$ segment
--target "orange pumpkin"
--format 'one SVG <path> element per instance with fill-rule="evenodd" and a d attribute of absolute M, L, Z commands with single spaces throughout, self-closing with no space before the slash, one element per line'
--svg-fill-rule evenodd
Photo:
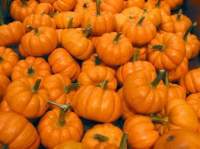
<path fill-rule="evenodd" d="M 161 11 L 161 20 L 160 29 L 167 32 L 172 32 L 173 33 L 175 29 L 173 20 L 171 15 L 170 15 L 163 11 Z"/>
<path fill-rule="evenodd" d="M 35 9 L 34 12 L 36 14 L 49 14 L 49 15 L 53 13 L 54 11 L 54 10 L 53 6 L 49 3 L 39 3 Z"/>
<path fill-rule="evenodd" d="M 123 90 L 125 99 L 127 103 L 130 107 L 132 109 L 139 113 L 145 114 L 157 112 L 161 111 L 164 107 L 167 101 L 167 87 L 160 81 L 164 78 L 165 71 L 161 70 L 160 70 L 157 77 L 145 74 L 145 71 L 138 71 L 127 76 L 127 77 L 124 83 L 124 88 Z"/>
<path fill-rule="evenodd" d="M 148 148 L 152 147 L 159 137 L 159 133 L 156 130 L 154 126 L 154 125 L 149 117 L 138 115 L 137 115 L 133 117 L 129 117 L 125 122 L 123 128 L 124 132 L 128 134 L 128 142 L 132 148 L 136 148 L 140 149 L 144 148 Z"/>
<path fill-rule="evenodd" d="M 182 10 L 180 9 L 179 13 L 177 14 L 172 15 L 172 19 L 174 23 L 174 29 L 176 30 L 173 30 L 177 33 L 182 32 L 180 33 L 185 33 L 192 24 L 191 19 L 186 16 L 182 14 Z"/>
<path fill-rule="evenodd" d="M 27 57 L 26 59 L 22 60 L 21 60 L 17 63 L 13 69 L 12 76 L 12 80 L 17 80 L 25 77 L 26 78 L 30 78 L 37 79 L 39 77 L 45 78 L 45 77 L 50 75 L 51 73 L 50 67 L 49 66 L 47 62 L 43 58 Z"/>
<path fill-rule="evenodd" d="M 7 102 L 11 110 L 12 110 L 28 118 L 34 118 L 42 116 L 46 111 L 48 106 L 47 103 L 49 96 L 47 90 L 40 86 L 41 79 L 39 79 L 35 81 L 32 79 L 28 79 L 22 78 L 22 79 L 14 81 L 8 86 L 7 91 L 5 95 L 5 99 Z"/>
<path fill-rule="evenodd" d="M 133 48 L 131 42 L 124 36 L 120 33 L 116 33 L 112 32 L 114 33 L 107 33 L 101 36 L 98 40 L 96 45 L 96 50 L 99 57 L 104 63 L 111 66 L 115 66 L 123 64 L 127 62 L 131 57 L 133 52 Z"/>
<path fill-rule="evenodd" d="M 200 73 L 200 68 L 195 68 L 197 69 L 194 69 L 190 71 L 187 73 L 186 74 L 184 77 L 182 77 L 180 82 L 181 86 L 182 86 L 186 89 L 188 93 L 195 93 L 200 92 L 200 79 L 199 81 Z"/>
<path fill-rule="evenodd" d="M 10 14 L 12 18 L 19 21 L 23 21 L 25 18 L 31 14 L 33 14 L 38 4 L 39 3 L 35 0 L 15 0 L 13 1 L 12 2 L 10 8 Z"/>
<path fill-rule="evenodd" d="M 0 112 L 0 124 L 1 122 L 0 129 L 0 142 L 4 145 L 7 145 L 7 148 L 14 149 L 20 148 L 27 149 L 38 149 L 40 141 L 37 131 L 33 125 L 26 119 L 22 116 L 13 112 Z M 2 147 L 4 148 L 6 146 Z"/>
<path fill-rule="evenodd" d="M 9 78 L 4 75 L 0 74 L 0 102 L 2 100 L 4 95 L 5 95 L 7 88 L 10 82 L 10 80 L 8 79 Z"/>
<path fill-rule="evenodd" d="M 169 7 L 174 8 L 178 6 L 182 5 L 183 1 L 184 0 L 164 0 L 171 6 Z"/>
<path fill-rule="evenodd" d="M 99 147 L 99 149 L 114 149 L 112 148 L 106 148 L 104 147 L 100 148 L 100 146 L 109 145 L 108 147 L 111 147 L 109 146 L 114 145 L 118 147 L 119 149 L 121 139 L 123 134 L 121 130 L 117 127 L 109 123 L 104 123 L 106 124 L 99 124 L 94 126 L 87 131 L 84 136 L 82 140 L 82 142 L 85 148 L 89 149 L 93 149 L 97 147 Z"/>
<path fill-rule="evenodd" d="M 62 104 L 61 109 L 55 109 L 50 111 L 46 113 L 42 119 L 40 121 L 38 126 L 38 130 L 41 138 L 41 143 L 47 148 L 53 148 L 62 143 L 65 141 L 73 140 L 76 141 L 80 141 L 81 138 L 83 133 L 83 126 L 81 121 L 77 115 L 73 112 L 67 111 L 69 110 L 69 106 L 67 105 L 63 105 Z"/>
<path fill-rule="evenodd" d="M 20 22 L 19 21 L 16 21 L 12 22 L 6 25 L 1 25 L 0 28 L 0 46 L 6 46 L 19 43 L 22 37 L 25 33 L 25 29 L 24 25 Z"/>
<path fill-rule="evenodd" d="M 91 11 L 87 11 L 84 16 L 82 21 L 81 26 L 84 28 L 88 27 L 88 26 L 92 28 L 92 31 L 93 35 L 97 35 L 98 36 L 104 34 L 102 33 L 112 32 L 115 28 L 115 23 L 114 16 L 111 12 L 101 11 L 100 8 L 101 0 L 96 0 L 96 11 L 92 10 Z"/>
<path fill-rule="evenodd" d="M 62 33 L 64 29 L 56 29 L 58 40 L 58 47 L 61 46 L 62 38 Z"/>
<path fill-rule="evenodd" d="M 185 56 L 185 47 L 183 39 L 175 34 L 169 33 L 160 33 L 152 40 L 149 46 L 149 53 L 148 58 L 151 63 L 158 69 L 162 69 L 171 70 L 176 68 L 183 60 Z"/>
<path fill-rule="evenodd" d="M 171 148 L 177 149 L 179 148 L 196 149 L 200 148 L 200 142 L 199 144 L 200 137 L 198 133 L 190 131 L 184 130 L 178 130 L 174 131 L 171 131 L 165 134 L 159 138 L 154 147 L 154 149 L 173 149 Z"/>
<path fill-rule="evenodd" d="M 186 102 L 191 106 L 196 113 L 199 119 L 200 117 L 200 93 L 195 93 L 197 94 L 191 94 L 186 98 Z"/>
<path fill-rule="evenodd" d="M 100 122 L 112 122 L 116 120 L 121 116 L 122 110 L 122 105 L 121 100 L 117 93 L 113 90 L 107 89 L 107 85 L 108 81 L 105 80 L 105 81 L 100 82 L 98 86 L 90 85 L 80 87 L 77 91 L 72 100 L 72 105 L 75 112 L 80 116 L 90 120 L 94 120 Z"/>
<path fill-rule="evenodd" d="M 21 38 L 21 43 L 19 46 L 19 48 L 20 54 L 26 57 L 27 56 L 43 56 L 50 53 L 51 52 L 56 48 L 57 44 L 57 34 L 55 29 L 48 27 L 40 27 L 34 29 L 30 32 L 24 35 L 22 39 Z"/>
<path fill-rule="evenodd" d="M 42 3 L 48 3 L 52 4 L 57 0 L 39 0 L 41 4 Z"/>
<path fill-rule="evenodd" d="M 66 76 L 70 78 L 71 79 L 75 80 L 78 76 L 80 72 L 80 66 L 78 64 L 65 49 L 61 48 L 57 48 L 59 49 L 56 49 L 49 55 L 48 60 L 50 66 L 51 66 L 53 73 L 59 73 L 65 77 Z"/>
<path fill-rule="evenodd" d="M 181 63 L 174 69 L 169 71 L 169 80 L 172 81 L 176 81 L 180 80 L 180 78 L 184 76 L 188 71 L 189 64 L 187 63 L 189 63 L 187 58 L 185 57 Z"/>
<path fill-rule="evenodd" d="M 83 60 L 88 59 L 90 56 L 94 51 L 94 46 L 92 42 L 89 38 L 91 34 L 91 28 L 87 28 L 83 29 L 79 28 L 81 29 L 68 29 L 63 31 L 62 34 L 62 39 L 61 39 L 63 47 L 73 56 L 78 59 Z M 77 41 L 79 41 L 79 44 L 77 44 Z"/>
<path fill-rule="evenodd" d="M 123 10 L 124 6 L 124 0 L 102 0 L 101 3 L 100 7 L 102 11 L 107 11 L 113 13 L 113 14 L 118 13 L 119 13 Z"/>
<path fill-rule="evenodd" d="M 2 102 L 0 104 L 0 112 L 11 112 L 12 111 L 9 106 L 6 100 L 2 100 Z"/>
<path fill-rule="evenodd" d="M 32 28 L 46 27 L 50 27 L 55 28 L 56 26 L 54 19 L 49 16 L 50 15 L 44 14 L 33 14 L 28 16 L 24 19 L 23 23 L 24 25 L 27 29 L 28 31 L 30 26 Z"/>
<path fill-rule="evenodd" d="M 65 12 L 55 13 L 54 18 L 57 28 L 63 29 L 66 28 L 75 28 L 80 26 L 81 22 L 81 16 L 77 13 L 79 12 L 67 11 Z"/>
<path fill-rule="evenodd" d="M 131 7 L 135 7 L 144 8 L 145 4 L 145 0 L 127 0 L 127 2 L 125 6 L 127 8 Z"/>
<path fill-rule="evenodd" d="M 143 71 L 147 74 L 145 75 L 151 75 L 153 78 L 155 75 L 155 71 L 156 73 L 154 66 L 150 63 L 146 61 L 144 61 L 138 60 L 139 52 L 138 50 L 140 49 L 137 49 L 134 53 L 132 60 L 132 62 L 128 62 L 125 64 L 119 67 L 117 71 L 117 74 L 116 74 L 119 81 L 119 82 L 123 84 L 128 75 L 135 72 L 139 71 Z"/>
<path fill-rule="evenodd" d="M 53 8 L 54 6 L 55 10 L 62 12 L 60 11 L 67 11 L 71 10 L 75 7 L 76 3 L 76 0 L 57 0 L 53 3 Z"/>
<path fill-rule="evenodd" d="M 53 148 L 54 149 L 84 149 L 82 143 L 74 141 L 65 141 L 65 142 L 60 144 Z"/>
<path fill-rule="evenodd" d="M 3 47 L 0 47 L 0 74 L 3 74 L 7 76 L 10 76 L 13 70 L 13 68 L 16 64 L 18 61 L 18 56 L 12 49 Z"/>

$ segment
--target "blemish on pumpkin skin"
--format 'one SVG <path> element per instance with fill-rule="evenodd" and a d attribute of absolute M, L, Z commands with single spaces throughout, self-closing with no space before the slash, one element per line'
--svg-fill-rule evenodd
<path fill-rule="evenodd" d="M 169 136 L 168 136 L 166 140 L 169 142 L 174 141 L 175 140 L 175 136 L 171 135 Z"/>

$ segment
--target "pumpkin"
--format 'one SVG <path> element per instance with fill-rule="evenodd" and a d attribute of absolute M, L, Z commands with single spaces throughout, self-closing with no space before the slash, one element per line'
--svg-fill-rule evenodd
<path fill-rule="evenodd" d="M 74 140 L 75 141 L 80 141 L 81 138 L 83 133 L 83 126 L 81 121 L 77 115 L 73 112 L 68 111 L 69 109 L 69 105 L 60 105 L 58 106 L 62 109 L 54 109 L 46 113 L 40 121 L 38 126 L 38 130 L 41 138 L 41 143 L 47 148 L 53 148 L 60 144 L 65 142 L 66 141 Z"/>
<path fill-rule="evenodd" d="M 128 62 L 118 68 L 117 72 L 116 76 L 117 74 L 118 81 L 122 84 L 123 84 L 128 75 L 135 72 L 139 71 L 143 71 L 147 74 L 145 75 L 150 75 L 154 77 L 155 75 L 155 70 L 154 66 L 150 63 L 146 61 L 144 61 L 138 60 L 139 56 L 140 49 L 136 49 L 136 50 L 133 55 L 132 61 L 130 62 Z"/>
<path fill-rule="evenodd" d="M 189 63 L 187 58 L 185 57 L 181 63 L 182 64 L 180 64 L 174 69 L 169 71 L 169 80 L 172 81 L 176 81 L 180 80 L 180 78 L 184 76 L 188 71 L 189 64 L 187 63 Z"/>
<path fill-rule="evenodd" d="M 75 7 L 76 3 L 76 0 L 57 0 L 53 3 L 53 8 L 54 6 L 55 10 L 62 12 L 60 11 L 67 11 L 71 10 Z"/>
<path fill-rule="evenodd" d="M 56 29 L 58 40 L 58 47 L 61 46 L 62 38 L 62 33 L 64 29 Z"/>
<path fill-rule="evenodd" d="M 74 141 L 67 141 L 65 142 L 60 144 L 53 148 L 54 149 L 83 149 L 83 147 L 82 143 Z"/>
<path fill-rule="evenodd" d="M 127 76 L 127 77 L 124 83 L 124 88 L 123 90 L 125 99 L 127 103 L 130 107 L 132 109 L 138 113 L 147 114 L 161 111 L 164 107 L 167 101 L 167 87 L 161 81 L 165 75 L 165 71 L 161 70 L 160 70 L 157 76 L 157 77 L 150 75 L 146 75 L 145 71 L 138 71 Z"/>
<path fill-rule="evenodd" d="M 41 4 L 42 3 L 48 3 L 52 4 L 57 0 L 39 0 Z"/>
<path fill-rule="evenodd" d="M 182 5 L 183 1 L 184 0 L 164 0 L 171 6 L 169 7 L 174 8 L 178 6 Z"/>
<path fill-rule="evenodd" d="M 172 15 L 172 19 L 174 23 L 174 29 L 176 30 L 174 30 L 176 33 L 181 32 L 181 33 L 185 33 L 192 24 L 191 19 L 186 16 L 182 14 L 182 10 L 180 9 L 178 14 L 176 14 Z"/>
<path fill-rule="evenodd" d="M 14 149 L 18 148 L 29 149 L 37 149 L 39 146 L 40 140 L 36 130 L 34 126 L 26 119 L 22 116 L 13 112 L 0 112 L 0 124 L 1 122 L 0 129 L 0 141 L 4 146 L 3 148 L 7 146 L 7 148 Z"/>
<path fill-rule="evenodd" d="M 173 33 L 175 29 L 173 20 L 171 15 L 170 15 L 163 11 L 161 11 L 161 20 L 160 29 L 166 32 L 172 32 Z"/>
<path fill-rule="evenodd" d="M 76 12 L 71 11 L 67 11 L 65 12 L 55 13 L 54 17 L 53 17 L 55 21 L 57 28 L 61 29 L 70 28 L 75 28 L 80 26 L 81 22 L 81 16 Z"/>
<path fill-rule="evenodd" d="M 30 78 L 37 79 L 39 77 L 45 78 L 45 77 L 50 75 L 51 73 L 50 66 L 48 64 L 45 60 L 45 59 L 38 57 L 39 58 L 31 57 L 27 57 L 26 59 L 22 60 L 21 60 L 17 63 L 13 69 L 12 76 L 12 80 L 17 80 L 23 78 Z"/>
<path fill-rule="evenodd" d="M 46 27 L 50 27 L 55 28 L 56 26 L 54 19 L 49 16 L 50 15 L 44 14 L 33 14 L 28 16 L 24 19 L 23 23 L 24 25 L 27 29 L 28 31 L 30 26 L 32 28 Z"/>
<path fill-rule="evenodd" d="M 171 131 L 165 134 L 159 138 L 154 147 L 154 149 L 173 149 L 171 148 L 177 149 L 179 148 L 196 149 L 200 148 L 200 142 L 199 144 L 200 137 L 198 133 L 190 131 L 184 130 L 178 130 L 174 131 Z"/>
<path fill-rule="evenodd" d="M 3 99 L 4 94 L 5 95 L 7 88 L 8 84 L 9 86 L 10 81 L 7 76 L 0 74 L 0 102 L 2 98 Z"/>
<path fill-rule="evenodd" d="M 101 0 L 101 4 L 100 7 L 102 11 L 106 11 L 110 12 L 114 14 L 116 13 L 120 13 L 123 9 L 124 7 L 124 0 Z"/>
<path fill-rule="evenodd" d="M 10 14 L 12 18 L 19 21 L 23 21 L 25 18 L 31 14 L 33 14 L 38 4 L 39 3 L 35 0 L 15 0 L 13 1 L 12 2 L 10 8 Z"/>
<path fill-rule="evenodd" d="M 48 91 L 41 86 L 40 85 L 41 79 L 37 79 L 35 82 L 33 79 L 29 79 L 24 78 L 14 81 L 8 86 L 7 91 L 4 98 L 7 102 L 11 110 L 16 112 L 28 118 L 34 118 L 42 116 L 46 111 L 48 107 L 47 102 L 49 98 Z"/>
<path fill-rule="evenodd" d="M 36 14 L 50 14 L 48 15 L 53 14 L 54 10 L 53 6 L 49 3 L 39 3 L 35 9 L 34 12 Z"/>
<path fill-rule="evenodd" d="M 187 104 L 185 100 L 183 99 L 175 98 L 177 99 L 169 100 L 163 113 L 156 115 L 151 116 L 152 120 L 156 125 L 156 127 L 161 135 L 165 133 L 170 130 L 179 130 L 181 129 L 195 131 L 198 129 L 198 125 L 199 125 L 197 114 L 194 111 L 191 106 Z"/>
<path fill-rule="evenodd" d="M 27 56 L 43 56 L 50 53 L 51 52 L 56 48 L 57 44 L 57 34 L 55 29 L 48 27 L 41 27 L 33 29 L 31 32 L 30 32 L 26 34 L 22 37 L 21 42 L 19 46 L 19 50 L 20 54 L 26 57 Z"/>
<path fill-rule="evenodd" d="M 159 133 L 156 130 L 154 126 L 154 125 L 149 117 L 138 115 L 133 116 L 135 117 L 130 117 L 127 119 L 126 120 L 123 127 L 124 132 L 128 134 L 128 142 L 132 148 L 139 148 L 137 149 L 144 148 L 148 148 L 152 147 L 159 137 Z"/>
<path fill-rule="evenodd" d="M 180 84 L 185 88 L 188 93 L 195 93 L 200 92 L 200 80 L 198 79 L 200 76 L 200 68 L 197 68 L 192 70 L 188 72 L 187 72 L 185 76 L 181 78 Z"/>
<path fill-rule="evenodd" d="M 49 95 L 49 99 L 57 103 L 62 104 L 66 104 L 71 103 L 71 99 L 69 95 L 71 92 L 71 91 L 75 90 L 78 86 L 78 84 L 72 83 L 71 84 L 71 80 L 67 77 L 63 77 L 63 76 L 59 74 L 54 74 L 56 75 L 52 75 L 45 78 L 43 84 L 44 84 L 44 88 L 48 91 Z"/>
<path fill-rule="evenodd" d="M 59 73 L 63 75 L 64 77 L 66 76 L 70 78 L 71 79 L 75 80 L 78 76 L 80 72 L 80 66 L 78 64 L 65 49 L 61 48 L 57 48 L 59 49 L 55 49 L 49 56 L 48 59 L 49 65 L 50 65 L 53 72 L 54 73 Z"/>
<path fill-rule="evenodd" d="M 135 7 L 144 8 L 145 2 L 145 0 L 128 0 L 126 4 L 126 8 L 133 7 Z"/>
<path fill-rule="evenodd" d="M 93 149 L 97 147 L 99 147 L 99 149 L 112 149 L 114 148 L 109 148 L 112 145 L 114 145 L 118 147 L 120 146 L 120 142 L 123 134 L 121 130 L 117 127 L 109 123 L 104 123 L 106 124 L 99 124 L 94 126 L 87 131 L 84 136 L 82 140 L 82 142 L 85 148 L 89 149 Z M 100 147 L 105 145 L 109 145 L 108 148 L 103 147 L 102 148 Z"/>
<path fill-rule="evenodd" d="M 191 94 L 186 98 L 186 102 L 191 106 L 196 113 L 199 119 L 200 117 L 200 107 L 199 109 L 200 105 L 200 93 L 194 93 L 196 94 Z"/>
<path fill-rule="evenodd" d="M 81 29 L 68 29 L 63 31 L 62 34 L 62 39 L 61 39 L 63 47 L 68 51 L 71 55 L 80 60 L 84 60 L 89 58 L 90 56 L 94 51 L 94 46 L 92 42 L 89 38 L 91 34 L 91 28 L 87 28 L 83 29 L 79 28 Z M 77 44 L 77 41 L 79 41 L 79 44 Z"/>
<path fill-rule="evenodd" d="M 151 63 L 158 69 L 162 69 L 171 70 L 176 68 L 183 60 L 185 56 L 185 47 L 184 42 L 182 38 L 175 34 L 169 33 L 160 33 L 153 39 L 149 45 L 148 58 Z"/>
<path fill-rule="evenodd" d="M 104 34 L 102 33 L 112 32 L 115 28 L 115 20 L 114 16 L 111 12 L 101 11 L 100 8 L 101 0 L 96 0 L 96 11 L 92 10 L 91 11 L 87 11 L 84 16 L 82 21 L 81 26 L 84 28 L 88 27 L 88 26 L 92 28 L 92 31 L 93 35 L 97 35 L 98 36 Z"/>
<path fill-rule="evenodd" d="M 104 80 L 96 86 L 92 85 L 83 86 L 78 89 L 74 96 L 72 100 L 72 106 L 75 112 L 80 116 L 90 120 L 94 120 L 100 122 L 112 122 L 118 119 L 121 115 L 122 111 L 121 107 L 122 107 L 121 99 L 115 91 L 108 89 L 107 90 L 107 85 L 108 81 Z"/>
<path fill-rule="evenodd" d="M 18 56 L 12 49 L 4 47 L 0 47 L 0 74 L 3 74 L 7 76 L 10 76 L 13 70 L 13 68 L 16 64 L 17 63 L 19 58 L 18 57 Z"/>
<path fill-rule="evenodd" d="M 131 43 L 128 39 L 120 33 L 116 33 L 112 32 L 114 33 L 106 33 L 99 38 L 97 43 L 96 46 L 96 50 L 99 57 L 104 63 L 110 66 L 115 66 L 123 64 L 127 62 L 131 57 L 133 52 L 133 48 Z"/>
<path fill-rule="evenodd" d="M 129 19 L 129 21 L 126 21 L 123 27 L 122 28 L 122 33 L 131 41 L 133 45 L 140 46 L 147 44 L 149 42 L 155 37 L 156 33 L 156 27 L 152 22 L 147 19 L 145 19 L 145 16 L 141 16 L 140 18 L 133 19 Z"/>
<path fill-rule="evenodd" d="M 144 14 L 147 20 L 149 20 L 151 22 L 157 27 L 160 25 L 162 20 L 161 19 L 161 14 L 160 9 L 155 7 L 156 8 L 146 9 L 144 10 Z"/>
<path fill-rule="evenodd" d="M 25 29 L 24 25 L 20 22 L 19 21 L 16 21 L 12 22 L 6 25 L 1 25 L 0 28 L 0 46 L 6 46 L 19 43 L 22 37 L 25 33 Z"/>
<path fill-rule="evenodd" d="M 11 112 L 12 111 L 9 106 L 6 100 L 2 100 L 2 102 L 0 104 L 0 112 Z"/>

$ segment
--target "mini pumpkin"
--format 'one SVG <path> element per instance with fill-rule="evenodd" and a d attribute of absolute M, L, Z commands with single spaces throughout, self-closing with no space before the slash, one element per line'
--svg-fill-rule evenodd
<path fill-rule="evenodd" d="M 176 68 L 182 62 L 184 58 L 186 53 L 185 48 L 184 42 L 182 38 L 175 34 L 169 33 L 160 33 L 152 40 L 149 46 L 148 57 L 149 61 L 158 69 L 162 69 L 171 70 Z"/>
<path fill-rule="evenodd" d="M 34 118 L 42 116 L 46 111 L 48 107 L 47 100 L 48 102 L 49 96 L 47 90 L 40 86 L 41 79 L 37 79 L 36 82 L 34 79 L 30 79 L 22 78 L 22 79 L 14 81 L 8 86 L 6 94 L 4 99 L 6 100 L 11 110 L 12 110 L 28 118 Z"/>
<path fill-rule="evenodd" d="M 98 147 L 99 147 L 99 149 L 113 149 L 113 146 L 111 145 L 114 145 L 119 148 L 122 136 L 123 136 L 122 130 L 121 130 L 117 127 L 109 123 L 104 123 L 106 124 L 99 124 L 94 126 L 87 131 L 84 136 L 82 140 L 82 142 L 85 148 L 92 149 Z M 107 145 L 108 146 L 107 148 L 103 147 L 103 146 Z M 101 146 L 103 148 L 100 148 Z M 112 148 L 109 148 L 110 147 Z"/>
<path fill-rule="evenodd" d="M 0 28 L 0 46 L 6 46 L 19 43 L 22 37 L 25 33 L 25 29 L 24 25 L 20 22 L 18 21 L 14 21 L 6 25 L 1 25 Z"/>
<path fill-rule="evenodd" d="M 186 102 L 191 106 L 196 113 L 199 119 L 200 117 L 200 107 L 199 109 L 200 105 L 200 93 L 194 93 L 196 94 L 191 94 L 186 98 Z"/>
<path fill-rule="evenodd" d="M 161 11 L 161 20 L 160 29 L 166 32 L 170 32 L 173 33 L 175 29 L 173 20 L 171 15 L 166 13 L 167 12 Z"/>
<path fill-rule="evenodd" d="M 83 86 L 78 89 L 72 100 L 72 106 L 75 112 L 80 116 L 90 120 L 94 120 L 100 122 L 112 122 L 116 120 L 121 116 L 122 110 L 122 105 L 121 100 L 117 93 L 113 90 L 107 89 L 107 85 L 108 81 L 104 80 L 96 86 L 92 85 Z"/>
<path fill-rule="evenodd" d="M 58 47 L 61 46 L 62 38 L 62 31 L 63 33 L 64 29 L 56 29 L 58 40 Z"/>
<path fill-rule="evenodd" d="M 127 0 L 125 7 L 127 8 L 131 7 L 135 7 L 144 8 L 145 4 L 145 0 Z"/>
<path fill-rule="evenodd" d="M 57 0 L 39 0 L 41 4 L 42 3 L 47 3 L 52 4 Z"/>
<path fill-rule="evenodd" d="M 97 43 L 96 46 L 96 50 L 99 57 L 104 63 L 110 66 L 115 66 L 123 64 L 127 62 L 131 57 L 133 52 L 133 48 L 131 42 L 125 36 L 120 33 L 116 33 L 112 32 L 114 33 L 107 33 L 103 35 L 99 38 Z"/>
<path fill-rule="evenodd" d="M 159 133 L 156 130 L 154 125 L 149 117 L 137 115 L 133 117 L 129 117 L 125 122 L 123 128 L 124 132 L 128 134 L 128 141 L 131 147 L 134 148 L 148 148 L 152 147 L 159 137 Z"/>
<path fill-rule="evenodd" d="M 19 59 L 17 54 L 10 48 L 0 47 L 0 74 L 3 74 L 7 76 L 10 76 L 13 70 L 13 67 L 17 64 L 18 60 Z"/>
<path fill-rule="evenodd" d="M 88 59 L 94 51 L 94 46 L 92 42 L 89 38 L 90 37 L 92 32 L 90 26 L 89 28 L 81 29 L 67 29 L 62 32 L 62 44 L 65 49 L 73 56 L 78 59 L 83 60 Z M 77 41 L 79 41 L 78 45 L 77 42 Z"/>
<path fill-rule="evenodd" d="M 82 143 L 74 141 L 67 141 L 65 142 L 60 144 L 53 148 L 54 149 L 84 149 Z"/>
<path fill-rule="evenodd" d="M 45 78 L 45 77 L 50 75 L 51 73 L 50 67 L 47 62 L 43 58 L 27 57 L 26 59 L 22 60 L 21 60 L 17 63 L 13 69 L 12 75 L 12 79 L 13 81 L 16 80 L 23 78 L 30 78 L 37 79 L 39 77 Z"/>
<path fill-rule="evenodd" d="M 0 142 L 4 145 L 3 148 L 7 148 L 14 149 L 18 148 L 29 149 L 37 149 L 39 146 L 40 141 L 37 131 L 33 125 L 26 119 L 22 116 L 13 112 L 0 112 L 0 124 L 1 122 L 0 129 Z"/>
<path fill-rule="evenodd" d="M 75 7 L 76 3 L 76 0 L 55 0 L 57 1 L 53 2 L 53 6 L 55 9 L 56 10 L 61 12 L 62 11 L 67 11 L 71 10 Z"/>
<path fill-rule="evenodd" d="M 178 6 L 182 5 L 183 1 L 184 0 L 164 0 L 171 6 L 169 7 L 174 8 Z"/>
<path fill-rule="evenodd" d="M 20 54 L 26 57 L 29 56 L 43 56 L 48 54 L 54 50 L 56 48 L 58 40 L 57 38 L 57 34 L 55 29 L 48 27 L 38 27 L 40 28 L 35 28 L 30 32 L 24 35 L 19 46 L 19 48 Z"/>
<path fill-rule="evenodd" d="M 8 85 L 9 85 L 10 81 L 7 76 L 0 74 L 0 102 L 2 100 L 4 95 L 5 95 Z"/>
<path fill-rule="evenodd" d="M 75 80 L 78 76 L 80 72 L 80 67 L 79 65 L 71 56 L 66 50 L 62 48 L 57 48 L 59 49 L 56 49 L 49 55 L 48 60 L 50 66 L 51 66 L 53 73 L 59 73 L 63 75 L 64 77 L 66 76 L 70 78 L 71 79 Z"/>
<path fill-rule="evenodd" d="M 102 11 L 107 11 L 113 13 L 113 14 L 118 13 L 119 13 L 123 10 L 124 6 L 124 0 L 102 0 L 101 3 L 100 7 Z"/>
<path fill-rule="evenodd" d="M 36 14 L 49 14 L 50 15 L 54 13 L 54 9 L 52 5 L 49 3 L 39 3 L 35 9 L 34 12 Z"/>
<path fill-rule="evenodd" d="M 53 148 L 62 143 L 65 141 L 69 141 L 71 140 L 76 141 L 80 141 L 81 138 L 83 133 L 83 125 L 81 121 L 77 115 L 73 112 L 67 111 L 69 110 L 69 106 L 67 105 L 59 105 L 61 109 L 54 109 L 46 113 L 42 119 L 40 121 L 38 126 L 38 130 L 41 138 L 41 142 L 45 147 L 49 148 Z"/>
<path fill-rule="evenodd" d="M 19 21 L 23 21 L 25 18 L 31 14 L 33 14 L 38 4 L 39 3 L 35 0 L 15 0 L 13 1 L 12 2 L 10 8 L 10 14 L 12 18 Z"/>

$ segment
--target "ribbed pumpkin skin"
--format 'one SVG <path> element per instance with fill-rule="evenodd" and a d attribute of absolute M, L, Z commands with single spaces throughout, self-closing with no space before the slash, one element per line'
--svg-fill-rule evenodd
<path fill-rule="evenodd" d="M 76 0 L 56 0 L 53 4 L 53 8 L 54 6 L 55 10 L 60 11 L 67 11 L 71 10 L 75 7 L 76 3 Z"/>
<path fill-rule="evenodd" d="M 0 112 L 0 142 L 6 144 L 7 144 L 10 149 L 37 149 L 39 146 L 40 140 L 36 130 L 34 126 L 26 119 L 22 116 L 13 112 Z"/>
<path fill-rule="evenodd" d="M 186 97 L 186 92 L 184 88 L 176 84 L 174 84 L 170 83 L 168 86 L 168 101 L 171 100 L 179 98 L 180 99 L 185 99 Z"/>
<path fill-rule="evenodd" d="M 1 25 L 0 28 L 0 46 L 6 46 L 19 43 L 22 37 L 25 33 L 25 29 L 24 25 L 20 22 L 19 21 L 16 21 L 12 22 L 6 25 Z"/>
<path fill-rule="evenodd" d="M 123 10 L 124 6 L 124 0 L 102 0 L 101 5 L 100 7 L 102 11 L 107 11 L 112 13 L 115 14 L 115 13 L 119 13 Z"/>
<path fill-rule="evenodd" d="M 36 8 L 34 12 L 34 14 L 50 14 L 54 12 L 54 10 L 53 6 L 49 3 L 39 3 Z"/>
<path fill-rule="evenodd" d="M 65 142 L 60 144 L 53 148 L 54 149 L 84 149 L 82 143 L 81 143 L 74 141 L 65 141 Z"/>
<path fill-rule="evenodd" d="M 49 148 L 53 148 L 57 145 L 64 142 L 64 141 L 68 141 L 72 140 L 76 141 L 80 141 L 81 138 L 83 133 L 83 126 L 81 121 L 77 115 L 73 112 L 65 112 L 64 116 L 65 122 L 65 123 L 63 126 L 59 125 L 59 117 L 60 111 L 59 109 L 55 109 L 46 113 L 42 119 L 40 121 L 38 126 L 38 130 L 41 138 L 41 142 L 45 147 Z"/>
<path fill-rule="evenodd" d="M 86 85 L 88 86 L 84 86 L 80 87 L 74 96 L 72 101 L 72 105 L 75 112 L 80 116 L 90 120 L 94 120 L 100 122 L 112 122 L 116 120 L 121 116 L 122 112 L 121 106 L 122 106 L 121 100 L 117 93 L 115 91 L 107 89 L 103 89 L 99 87 L 97 87 L 93 85 Z"/>
<path fill-rule="evenodd" d="M 2 100 L 2 102 L 0 104 L 0 112 L 11 112 L 12 111 L 9 106 L 6 100 Z"/>
<path fill-rule="evenodd" d="M 4 95 L 5 95 L 7 88 L 8 84 L 9 86 L 10 80 L 8 79 L 9 78 L 4 75 L 0 74 L 0 102 L 2 100 Z"/>
<path fill-rule="evenodd" d="M 195 93 L 197 94 L 191 94 L 186 98 L 186 102 L 192 107 L 196 114 L 197 114 L 198 118 L 200 118 L 200 93 Z"/>

